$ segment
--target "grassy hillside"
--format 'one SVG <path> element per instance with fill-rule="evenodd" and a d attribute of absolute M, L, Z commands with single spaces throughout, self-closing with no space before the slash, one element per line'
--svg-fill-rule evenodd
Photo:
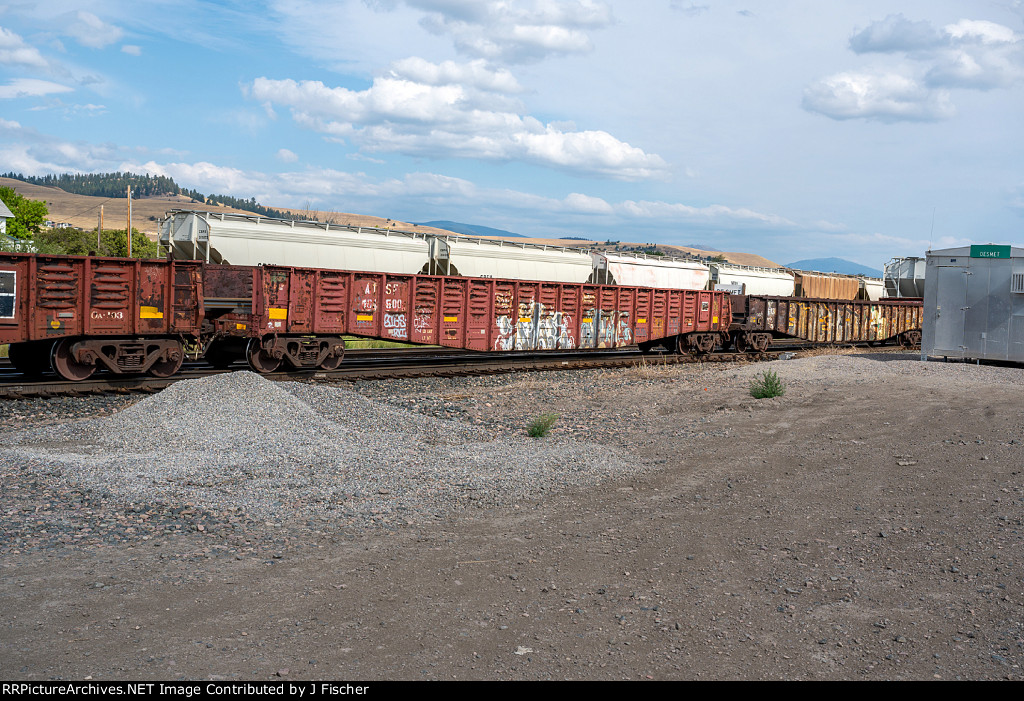
<path fill-rule="evenodd" d="M 75 227 L 87 230 L 95 229 L 101 204 L 104 211 L 104 229 L 124 228 L 127 216 L 127 200 L 123 198 L 109 198 L 72 194 L 56 188 L 39 186 L 8 178 L 0 178 L 0 186 L 10 187 L 26 198 L 46 201 L 51 221 L 69 223 Z M 157 235 L 159 221 L 172 209 L 246 213 L 241 210 L 217 205 L 200 204 L 184 196 L 165 196 L 132 200 L 132 227 L 154 239 Z M 278 208 L 300 219 L 315 218 L 320 221 L 340 225 L 387 228 L 455 236 L 459 233 L 437 227 L 395 220 L 379 216 L 300 209 Z M 661 244 L 657 248 L 669 256 L 687 253 L 700 256 L 724 255 L 729 262 L 752 266 L 779 267 L 776 263 L 756 254 L 702 250 Z M 604 250 L 610 248 L 602 241 L 528 238 L 517 235 L 508 239 L 520 243 L 534 243 L 579 248 Z M 641 247 L 645 244 L 624 242 L 620 245 Z M 485 238 L 505 238 L 499 236 Z"/>

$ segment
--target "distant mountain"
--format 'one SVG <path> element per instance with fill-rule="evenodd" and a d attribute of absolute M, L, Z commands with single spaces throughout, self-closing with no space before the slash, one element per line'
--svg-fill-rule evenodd
<path fill-rule="evenodd" d="M 831 257 L 829 258 L 806 259 L 787 264 L 786 267 L 802 270 L 825 272 L 833 272 L 852 275 L 863 275 L 871 277 L 881 278 L 883 274 L 881 270 L 875 269 L 840 258 Z"/>
<path fill-rule="evenodd" d="M 428 222 L 419 222 L 418 225 L 427 226 L 443 229 L 465 235 L 472 236 L 518 237 L 523 237 L 523 235 L 502 230 L 479 225 L 473 225 L 450 221 L 432 221 Z"/>

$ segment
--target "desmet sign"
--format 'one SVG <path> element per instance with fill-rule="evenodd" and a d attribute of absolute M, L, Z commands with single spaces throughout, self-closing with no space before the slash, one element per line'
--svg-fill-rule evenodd
<path fill-rule="evenodd" d="M 972 245 L 970 248 L 970 258 L 1003 258 L 1007 259 L 1011 257 L 1011 246 L 1007 245 Z"/>

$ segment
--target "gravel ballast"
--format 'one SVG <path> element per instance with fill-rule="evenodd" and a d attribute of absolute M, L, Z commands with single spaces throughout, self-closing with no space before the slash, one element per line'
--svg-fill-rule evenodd
<path fill-rule="evenodd" d="M 103 491 L 127 502 L 185 504 L 214 512 L 238 511 L 255 520 L 283 522 L 316 518 L 343 526 L 401 525 L 466 507 L 506 506 L 558 488 L 588 486 L 635 473 L 639 466 L 608 448 L 562 439 L 537 440 L 505 433 L 499 436 L 483 429 L 411 412 L 343 388 L 274 382 L 246 371 L 181 382 L 110 417 L 31 428 L 6 437 L 0 458 L 52 474 L 55 468 L 67 483 Z"/>

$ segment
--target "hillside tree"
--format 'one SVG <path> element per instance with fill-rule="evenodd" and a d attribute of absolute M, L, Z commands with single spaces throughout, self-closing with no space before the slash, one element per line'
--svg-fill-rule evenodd
<path fill-rule="evenodd" d="M 42 201 L 30 200 L 24 197 L 11 188 L 5 187 L 0 187 L 0 198 L 11 211 L 15 218 L 7 221 L 6 230 L 7 236 L 14 239 L 23 240 L 30 239 L 39 234 L 48 214 L 46 203 Z"/>

